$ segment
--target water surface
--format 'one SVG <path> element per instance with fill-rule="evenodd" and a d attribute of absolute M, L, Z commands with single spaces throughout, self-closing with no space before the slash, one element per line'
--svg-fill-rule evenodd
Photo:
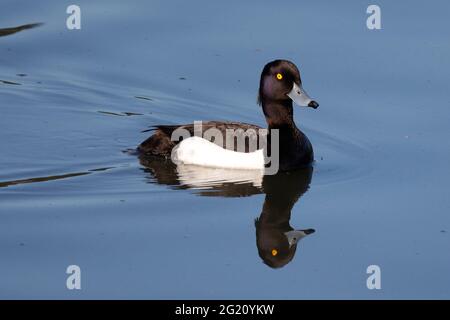
<path fill-rule="evenodd" d="M 3 0 L 0 13 L 0 298 L 265 298 L 284 299 L 319 298 L 450 298 L 450 224 L 449 209 L 450 111 L 449 107 L 450 44 L 446 0 L 433 3 L 378 1 L 382 9 L 382 30 L 370 31 L 365 27 L 367 1 L 301 3 L 297 1 L 263 3 L 256 1 L 199 2 L 173 1 L 76 1 L 82 11 L 82 30 L 66 29 L 66 4 L 48 0 L 36 2 Z M 283 57 L 299 65 L 306 90 L 321 103 L 318 110 L 295 109 L 296 122 L 312 141 L 317 159 L 313 170 L 256 179 L 250 175 L 229 182 L 220 171 L 207 172 L 175 167 L 163 161 L 141 159 L 127 151 L 149 136 L 141 131 L 154 124 L 186 123 L 196 120 L 234 120 L 264 125 L 264 118 L 255 101 L 260 72 L 266 62 Z M 82 290 L 66 290 L 66 268 L 73 263 L 82 269 Z M 382 290 L 368 290 L 366 268 L 374 263 L 382 268 Z M 305 237 L 295 243 L 291 232 L 302 229 Z"/>

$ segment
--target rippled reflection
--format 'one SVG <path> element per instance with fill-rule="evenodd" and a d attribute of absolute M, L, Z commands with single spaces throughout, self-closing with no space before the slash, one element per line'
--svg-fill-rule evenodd
<path fill-rule="evenodd" d="M 11 35 L 21 31 L 30 29 L 41 26 L 44 24 L 42 23 L 31 23 L 33 24 L 28 24 L 17 26 L 18 27 L 2 28 L 0 30 L 0 37 L 5 36 Z"/>
<path fill-rule="evenodd" d="M 69 173 L 58 175 L 54 175 L 38 177 L 34 177 L 22 179 L 5 181 L 0 181 L 0 188 L 2 188 L 17 185 L 35 183 L 45 182 L 49 181 L 66 179 L 79 176 L 87 175 L 93 173 L 93 172 L 106 171 L 114 167 L 106 167 L 102 168 L 91 169 L 86 171 Z"/>
<path fill-rule="evenodd" d="M 263 175 L 263 171 L 253 170 L 232 170 L 183 165 L 177 166 L 169 160 L 149 157 L 141 157 L 140 162 L 149 174 L 148 178 L 150 183 L 156 183 L 170 186 L 175 189 L 191 189 L 197 194 L 203 196 L 234 197 L 241 197 L 264 193 L 265 197 L 259 217 L 255 219 L 256 237 L 256 242 L 259 255 L 265 264 L 272 268 L 280 268 L 289 263 L 295 255 L 299 240 L 315 231 L 311 229 L 295 229 L 290 225 L 291 211 L 299 199 L 309 188 L 314 168 L 307 168 L 291 172 L 281 172 L 276 175 Z"/>

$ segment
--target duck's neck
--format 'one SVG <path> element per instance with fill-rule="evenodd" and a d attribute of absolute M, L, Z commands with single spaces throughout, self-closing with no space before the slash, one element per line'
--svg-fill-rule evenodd
<path fill-rule="evenodd" d="M 280 130 L 280 134 L 287 135 L 292 134 L 297 135 L 299 130 L 298 130 L 293 119 L 293 107 L 292 100 L 288 100 L 278 101 L 264 101 L 262 104 L 263 111 L 265 116 L 268 127 L 268 129 L 276 129 Z"/>
<path fill-rule="evenodd" d="M 305 166 L 312 163 L 314 157 L 311 144 L 304 134 L 296 126 L 293 119 L 293 107 L 291 101 L 275 102 L 277 103 L 269 102 L 263 103 L 263 108 L 269 130 L 268 141 L 268 149 L 270 153 L 278 147 L 279 157 L 279 166 L 280 170 L 284 171 Z M 273 146 L 274 129 L 278 131 L 277 139 L 278 143 L 277 147 Z"/>

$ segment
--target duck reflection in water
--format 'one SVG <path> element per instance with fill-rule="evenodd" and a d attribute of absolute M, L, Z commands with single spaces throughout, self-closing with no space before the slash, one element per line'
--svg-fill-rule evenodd
<path fill-rule="evenodd" d="M 233 197 L 244 197 L 264 193 L 265 197 L 261 214 L 255 221 L 256 233 L 256 242 L 259 255 L 265 264 L 272 268 L 280 268 L 292 261 L 297 249 L 298 242 L 306 236 L 313 233 L 313 229 L 296 230 L 290 226 L 291 211 L 298 200 L 308 189 L 312 178 L 313 168 L 311 167 L 289 172 L 281 172 L 275 175 L 264 175 L 262 171 L 254 170 L 233 170 L 184 165 L 176 165 L 171 161 L 155 157 L 141 156 L 140 161 L 145 171 L 149 173 L 149 182 L 166 185 L 176 189 L 191 189 L 195 193 L 202 196 Z"/>
<path fill-rule="evenodd" d="M 260 216 L 255 220 L 256 232 L 256 241 L 259 254 L 265 264 L 273 268 L 281 268 L 292 260 L 296 251 L 298 241 L 315 231 L 314 229 L 294 230 L 290 225 L 291 211 L 298 200 L 308 189 L 311 181 L 313 169 L 311 167 L 291 172 L 281 172 L 276 175 L 268 175 L 264 176 L 263 185 L 263 190 L 266 195 Z"/>

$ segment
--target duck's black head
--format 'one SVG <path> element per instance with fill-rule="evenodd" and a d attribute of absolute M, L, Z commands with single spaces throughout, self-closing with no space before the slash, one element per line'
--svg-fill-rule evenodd
<path fill-rule="evenodd" d="M 302 83 L 299 70 L 294 63 L 286 60 L 275 60 L 265 65 L 261 74 L 261 75 L 258 99 L 258 103 L 264 107 L 265 104 L 279 104 L 287 106 L 292 106 L 292 101 L 301 106 L 311 107 L 315 109 L 320 105 L 317 102 L 311 99 L 302 87 Z"/>

